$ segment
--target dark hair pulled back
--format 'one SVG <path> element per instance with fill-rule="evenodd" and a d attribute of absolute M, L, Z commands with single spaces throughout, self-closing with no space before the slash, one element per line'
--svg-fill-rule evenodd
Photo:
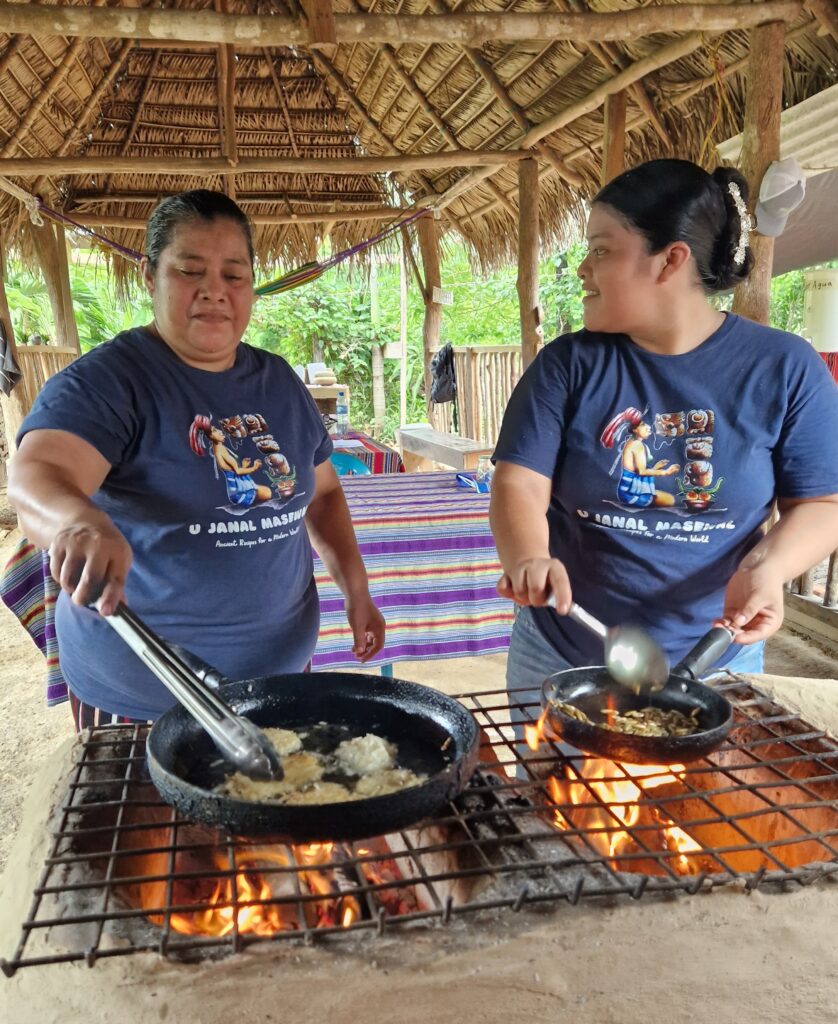
<path fill-rule="evenodd" d="M 601 189 L 592 202 L 608 205 L 631 227 L 643 235 L 652 253 L 659 252 L 672 242 L 682 242 L 688 245 L 694 258 L 702 288 L 709 294 L 728 290 L 747 278 L 753 265 L 753 256 L 746 246 L 743 260 L 738 264 L 733 261 L 743 229 L 734 197 L 729 191 L 730 183 L 737 185 L 743 201 L 747 206 L 748 190 L 744 177 L 734 169 L 721 167 L 710 173 L 690 161 L 674 159 L 660 159 L 644 163 L 619 175 Z"/>
<path fill-rule="evenodd" d="M 248 217 L 236 203 L 223 193 L 204 189 L 195 189 L 169 197 L 161 201 L 150 216 L 146 230 L 146 254 L 151 271 L 156 271 L 161 254 L 170 243 L 177 227 L 197 221 L 211 222 L 220 218 L 230 219 L 241 228 L 247 244 L 251 266 L 255 260 L 251 226 Z"/>

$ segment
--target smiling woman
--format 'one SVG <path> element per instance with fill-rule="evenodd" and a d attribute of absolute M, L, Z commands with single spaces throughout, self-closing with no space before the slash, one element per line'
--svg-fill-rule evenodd
<path fill-rule="evenodd" d="M 81 358 L 48 381 L 21 429 L 10 473 L 9 496 L 30 539 L 50 553 L 52 574 L 62 588 L 55 613 L 61 669 L 69 687 L 78 728 L 110 718 L 152 720 L 174 703 L 171 695 L 88 604 L 100 597 L 101 612 L 108 615 L 123 598 L 156 632 L 192 651 L 232 679 L 301 671 L 308 665 L 318 635 L 319 609 L 313 574 L 312 541 L 343 594 L 359 660 L 365 661 L 383 647 L 384 621 L 371 599 L 342 489 L 329 460 L 332 445 L 315 406 L 301 381 L 282 358 L 241 343 L 253 306 L 253 250 L 248 219 L 229 197 L 202 189 L 165 199 L 150 217 L 142 273 L 154 306 L 152 324 L 125 332 Z M 218 532 L 248 535 L 218 540 Z M 267 507 L 283 511 L 266 517 Z"/>
<path fill-rule="evenodd" d="M 761 644 L 783 621 L 783 584 L 819 561 L 838 545 L 838 447 L 822 440 L 838 437 L 838 393 L 817 353 L 802 339 L 714 309 L 706 297 L 744 281 L 752 265 L 746 183 L 736 171 L 722 167 L 711 174 L 686 160 L 657 160 L 637 166 L 612 180 L 594 199 L 588 223 L 589 251 L 577 270 L 584 287 L 584 330 L 547 344 L 520 381 L 507 408 L 496 450 L 491 519 L 505 574 L 498 589 L 522 605 L 513 630 L 507 676 L 510 686 L 539 688 L 544 677 L 562 667 L 600 664 L 603 653 L 587 632 L 545 606 L 552 593 L 559 611 L 566 612 L 572 598 L 610 626 L 629 622 L 646 628 L 676 662 L 717 619 L 738 633 L 725 664 L 734 669 L 747 657 L 751 672 L 761 664 Z M 762 527 L 777 500 L 782 515 L 765 536 Z"/>

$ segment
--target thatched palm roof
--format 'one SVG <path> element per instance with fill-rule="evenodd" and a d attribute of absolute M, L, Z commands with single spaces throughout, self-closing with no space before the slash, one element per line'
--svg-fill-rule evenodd
<path fill-rule="evenodd" d="M 443 200 L 443 224 L 462 233 L 480 261 L 491 264 L 514 254 L 518 179 L 514 162 L 493 166 L 491 174 L 457 166 L 383 173 L 345 173 L 339 168 L 247 171 L 247 160 L 283 157 L 341 160 L 347 168 L 365 157 L 531 148 L 540 167 L 542 230 L 545 241 L 557 240 L 598 185 L 603 131 L 602 87 L 618 75 L 629 83 L 627 163 L 673 154 L 715 164 L 714 144 L 742 129 L 748 32 L 735 30 L 698 36 L 669 30 L 623 41 L 487 42 L 483 44 L 344 42 L 330 48 L 175 43 L 157 39 L 15 34 L 0 37 L 0 174 L 57 208 L 133 248 L 143 248 L 142 222 L 162 195 L 198 185 L 230 191 L 256 220 L 259 259 L 289 267 L 311 259 L 325 231 L 339 248 L 375 233 L 388 220 L 381 208 L 435 202 L 462 179 L 474 185 L 456 198 Z M 838 43 L 802 5 L 790 7 L 783 102 L 793 104 L 838 81 Z M 540 13 L 589 10 L 582 0 L 356 0 L 334 0 L 336 14 L 385 13 L 445 18 L 445 11 Z M 295 0 L 215 0 L 215 9 L 242 14 L 301 16 Z M 26 246 L 27 219 L 18 200 L 0 190 L 0 225 L 7 244 Z M 4 171 L 4 158 L 83 157 L 86 163 L 33 176 Z M 129 165 L 109 174 L 98 168 L 103 157 L 177 161 L 176 173 L 134 173 Z M 190 161 L 228 158 L 229 173 L 190 174 Z M 636 0 L 595 0 L 596 12 L 629 10 L 646 6 Z M 213 11 L 212 3 L 181 0 L 170 8 Z M 151 8 L 149 0 L 123 1 L 122 8 Z M 531 146 L 543 123 L 556 126 Z M 105 0 L 79 6 L 105 8 Z"/>

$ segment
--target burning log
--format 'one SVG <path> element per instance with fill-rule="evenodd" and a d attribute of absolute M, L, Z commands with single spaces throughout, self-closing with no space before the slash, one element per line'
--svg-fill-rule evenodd
<path fill-rule="evenodd" d="M 367 841 L 356 849 L 359 857 L 366 858 L 373 854 L 377 855 L 375 860 L 363 860 L 358 863 L 357 868 L 366 883 L 373 886 L 386 885 L 406 881 L 398 864 L 404 859 L 396 859 L 391 856 L 391 851 L 383 837 L 378 837 Z M 419 904 L 415 887 L 408 884 L 379 889 L 369 893 L 372 901 L 384 910 L 386 916 L 402 916 L 418 912 L 422 909 Z"/>
<path fill-rule="evenodd" d="M 391 852 L 408 854 L 397 859 L 400 874 L 415 887 L 416 899 L 421 909 L 430 910 L 445 906 L 449 900 L 455 906 L 472 902 L 481 891 L 489 886 L 494 878 L 490 872 L 463 875 L 464 871 L 481 866 L 476 849 L 460 826 L 453 823 L 446 825 L 429 823 L 422 826 L 386 835 L 384 839 Z"/>

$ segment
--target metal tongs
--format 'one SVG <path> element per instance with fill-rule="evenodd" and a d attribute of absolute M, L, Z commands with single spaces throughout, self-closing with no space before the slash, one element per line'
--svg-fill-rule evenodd
<path fill-rule="evenodd" d="M 233 711 L 164 640 L 159 637 L 121 602 L 113 614 L 102 616 L 204 729 L 210 736 L 222 755 L 244 774 L 255 779 L 282 779 L 284 773 L 276 750 L 265 734 L 251 721 Z"/>

